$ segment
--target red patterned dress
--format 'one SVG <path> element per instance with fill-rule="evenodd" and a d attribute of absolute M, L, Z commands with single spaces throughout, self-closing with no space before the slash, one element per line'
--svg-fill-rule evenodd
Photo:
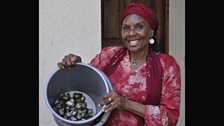
<path fill-rule="evenodd" d="M 124 110 L 117 110 L 112 111 L 110 116 L 107 121 L 105 125 L 108 126 L 138 126 L 138 121 L 143 120 L 146 126 L 176 126 L 179 117 L 180 105 L 180 99 L 181 83 L 180 70 L 179 66 L 176 61 L 172 56 L 165 54 L 159 54 L 159 58 L 161 62 L 163 70 L 162 87 L 162 95 L 160 105 L 156 106 L 148 104 L 145 105 L 145 114 L 144 118 L 138 116 L 128 111 Z M 147 87 L 146 80 L 146 64 L 139 68 L 134 71 L 131 70 L 130 63 L 130 56 L 127 50 L 126 55 L 120 63 L 117 68 L 109 77 L 113 85 L 114 90 L 120 95 L 125 97 L 129 99 L 143 104 L 146 99 L 146 85 Z M 102 50 L 98 55 L 91 60 L 90 64 L 102 70 L 114 55 L 121 47 L 107 47 Z"/>

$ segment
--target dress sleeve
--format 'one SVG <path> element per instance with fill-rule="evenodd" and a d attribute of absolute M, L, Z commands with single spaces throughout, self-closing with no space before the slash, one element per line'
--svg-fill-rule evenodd
<path fill-rule="evenodd" d="M 161 61 L 163 68 L 164 76 L 163 74 L 162 87 L 162 96 L 161 101 L 159 106 L 150 105 L 146 105 L 145 108 L 145 115 L 144 119 L 146 124 L 146 126 L 176 126 L 179 117 L 180 107 L 181 85 L 181 78 L 179 65 L 176 62 L 174 58 L 170 56 L 170 58 L 167 58 Z"/>

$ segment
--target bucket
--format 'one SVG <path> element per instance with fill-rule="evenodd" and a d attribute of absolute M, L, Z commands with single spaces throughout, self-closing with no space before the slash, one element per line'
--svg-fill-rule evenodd
<path fill-rule="evenodd" d="M 45 91 L 45 99 L 46 103 L 52 114 L 56 123 L 60 126 L 94 126 L 92 125 L 98 126 L 102 126 L 105 122 L 110 114 L 111 113 L 105 113 L 102 111 L 102 107 L 98 106 L 98 104 L 102 103 L 103 96 L 107 94 L 111 90 L 113 90 L 111 84 L 110 80 L 108 78 L 103 72 L 96 68 L 90 65 L 82 63 L 77 63 L 75 67 L 70 70 L 66 69 L 59 69 L 52 73 L 47 81 Z M 94 114 L 91 118 L 79 120 L 80 121 L 74 121 L 67 119 L 66 119 L 57 113 L 53 108 L 55 101 L 60 93 L 82 93 L 84 97 L 85 96 L 87 104 L 87 107 L 92 109 Z M 100 121 L 96 124 L 95 125 L 96 121 L 97 118 L 99 121 L 99 117 L 100 117 Z"/>

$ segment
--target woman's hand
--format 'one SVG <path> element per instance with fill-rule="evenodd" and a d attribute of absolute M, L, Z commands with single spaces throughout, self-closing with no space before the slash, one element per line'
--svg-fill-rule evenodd
<path fill-rule="evenodd" d="M 69 55 L 65 55 L 65 56 L 62 60 L 62 62 L 60 62 L 57 64 L 59 68 L 64 69 L 62 68 L 67 68 L 71 69 L 71 67 L 75 66 L 76 63 L 81 62 L 82 62 L 81 57 L 73 54 L 67 54 Z"/>
<path fill-rule="evenodd" d="M 110 92 L 103 97 L 103 103 L 104 101 L 103 106 L 103 110 L 106 112 L 113 111 L 111 110 L 118 109 L 124 109 L 125 107 L 126 99 L 123 97 L 119 95 L 115 92 L 111 92 L 113 91 Z"/>

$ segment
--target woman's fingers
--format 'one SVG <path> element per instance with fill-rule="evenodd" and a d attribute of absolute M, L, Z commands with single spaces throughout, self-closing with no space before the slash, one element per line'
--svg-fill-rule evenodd
<path fill-rule="evenodd" d="M 78 62 L 81 62 L 81 57 L 76 55 L 70 54 L 69 54 L 65 56 L 64 57 L 61 62 L 60 62 L 57 64 L 59 68 L 63 68 L 61 69 L 66 68 L 70 69 L 74 66 L 76 66 L 74 65 Z"/>
<path fill-rule="evenodd" d="M 62 63 L 59 63 L 57 64 L 60 69 L 64 69 L 64 65 L 63 67 Z"/>
<path fill-rule="evenodd" d="M 111 111 L 115 109 L 116 109 L 118 104 L 116 99 L 112 101 L 105 106 L 103 108 L 104 111 L 107 112 Z"/>
<path fill-rule="evenodd" d="M 65 57 L 64 59 L 66 60 L 63 60 L 65 65 L 68 67 L 70 67 L 72 63 L 70 62 L 72 62 L 71 59 L 71 58 L 74 56 L 70 54 L 66 56 Z"/>
<path fill-rule="evenodd" d="M 103 110 L 106 112 L 113 111 L 111 110 L 118 109 L 122 109 L 124 104 L 123 101 L 124 103 L 123 97 L 119 96 L 116 92 L 109 92 L 108 94 L 103 97 L 103 100 L 104 104 L 100 106 L 103 106 Z"/>
<path fill-rule="evenodd" d="M 77 58 L 78 57 L 72 57 L 70 58 L 71 62 L 72 65 L 76 63 L 75 62 Z"/>

